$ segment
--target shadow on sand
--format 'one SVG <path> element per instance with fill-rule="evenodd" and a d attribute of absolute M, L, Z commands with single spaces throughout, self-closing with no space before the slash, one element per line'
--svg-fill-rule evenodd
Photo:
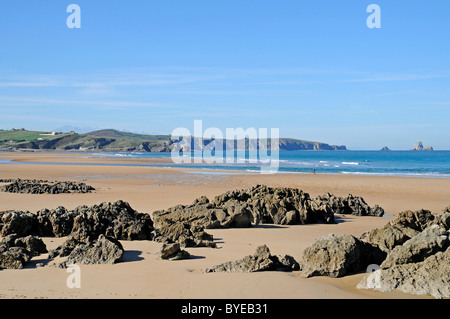
<path fill-rule="evenodd" d="M 144 258 L 139 256 L 142 254 L 142 251 L 138 250 L 126 250 L 123 255 L 122 260 L 123 258 L 123 262 L 133 262 L 143 260 Z"/>

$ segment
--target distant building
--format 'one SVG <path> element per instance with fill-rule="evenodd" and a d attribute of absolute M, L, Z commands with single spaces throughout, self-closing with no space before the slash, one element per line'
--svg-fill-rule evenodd
<path fill-rule="evenodd" d="M 61 132 L 52 132 L 50 133 L 45 133 L 39 134 L 42 136 L 54 136 L 62 134 Z"/>

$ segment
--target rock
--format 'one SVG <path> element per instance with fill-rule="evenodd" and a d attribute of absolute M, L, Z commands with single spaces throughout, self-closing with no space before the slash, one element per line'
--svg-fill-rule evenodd
<path fill-rule="evenodd" d="M 161 248 L 160 255 L 161 259 L 176 260 L 188 259 L 190 258 L 190 254 L 186 251 L 181 249 L 180 244 L 178 243 L 174 243 L 172 244 L 163 244 Z"/>
<path fill-rule="evenodd" d="M 15 234 L 20 237 L 26 236 L 31 234 L 33 226 L 34 220 L 34 215 L 27 211 L 26 212 L 20 211 L 8 211 L 4 212 L 0 212 L 0 217 L 1 223 L 0 225 L 1 229 L 0 236 L 6 236 L 11 234 Z"/>
<path fill-rule="evenodd" d="M 402 244 L 417 234 L 417 231 L 410 228 L 405 227 L 398 225 L 390 225 L 380 229 L 375 229 L 370 231 L 367 237 L 367 241 L 373 245 L 378 246 L 382 251 L 388 252 L 398 245 Z"/>
<path fill-rule="evenodd" d="M 16 238 L 14 242 L 14 246 L 21 247 L 22 247 L 28 250 L 32 256 L 37 256 L 43 253 L 47 253 L 48 252 L 45 244 L 42 240 L 42 239 L 36 236 L 29 235 L 29 236 L 24 237 Z"/>
<path fill-rule="evenodd" d="M 428 257 L 435 254 L 440 251 L 445 251 L 450 244 L 449 235 L 445 228 L 438 225 L 432 225 L 417 235 L 407 241 L 402 245 L 396 246 L 387 256 L 380 267 L 384 269 L 403 264 L 411 263 L 415 263 L 423 261 Z"/>
<path fill-rule="evenodd" d="M 324 195 L 316 197 L 313 201 L 318 205 L 327 205 L 331 208 L 334 213 L 339 214 L 346 214 L 360 216 L 373 216 L 380 217 L 384 215 L 384 210 L 380 206 L 376 205 L 374 207 L 370 207 L 363 198 L 358 196 L 354 196 L 350 194 L 345 198 L 336 196 L 329 193 L 324 194 Z"/>
<path fill-rule="evenodd" d="M 111 203 L 106 202 L 89 207 L 85 206 L 79 206 L 74 211 L 74 216 L 72 233 L 83 231 L 87 232 L 94 239 L 101 235 L 105 235 L 110 237 L 114 237 L 118 240 L 150 240 L 152 237 L 151 233 L 153 230 L 153 223 L 149 215 L 136 212 L 127 202 L 119 201 Z"/>
<path fill-rule="evenodd" d="M 386 146 L 385 146 L 379 151 L 390 151 L 390 149 Z"/>
<path fill-rule="evenodd" d="M 439 225 L 447 230 L 450 230 L 450 207 L 448 207 L 442 214 L 435 216 L 433 223 Z"/>
<path fill-rule="evenodd" d="M 49 194 L 72 193 L 88 193 L 95 189 L 91 186 L 87 185 L 84 183 L 79 183 L 68 181 L 55 182 L 51 182 L 43 180 L 27 180 L 18 179 L 14 180 L 10 180 L 7 182 L 11 183 L 0 187 L 1 191 L 13 193 L 41 194 Z"/>
<path fill-rule="evenodd" d="M 71 233 L 73 228 L 74 220 L 76 213 L 72 211 L 69 211 L 65 208 L 60 206 L 53 210 L 43 209 L 37 212 L 35 219 L 35 223 L 34 228 L 36 233 L 40 236 L 48 236 L 63 237 L 67 236 Z"/>
<path fill-rule="evenodd" d="M 163 220 L 167 220 L 171 223 L 180 222 L 188 223 L 194 226 L 199 226 L 206 229 L 212 228 L 245 227 L 250 227 L 252 220 L 252 214 L 245 205 L 237 201 L 230 202 L 221 207 L 217 207 L 213 204 L 209 203 L 208 199 L 203 197 L 199 199 L 195 200 L 193 204 L 187 206 L 179 205 L 172 207 L 165 211 L 157 211 L 152 214 L 155 224 L 155 228 L 161 228 L 157 226 L 160 225 Z"/>
<path fill-rule="evenodd" d="M 183 247 L 207 247 L 216 248 L 216 245 L 213 240 L 213 236 L 205 232 L 203 228 L 199 226 L 192 225 L 186 222 L 173 222 L 170 220 L 161 220 L 156 231 L 157 234 L 155 240 L 162 242 L 173 243 L 179 243 Z"/>
<path fill-rule="evenodd" d="M 71 250 L 66 260 L 59 265 L 59 267 L 64 268 L 69 265 L 78 263 L 83 264 L 114 264 L 122 261 L 124 250 L 119 241 L 113 238 L 100 234 L 97 240 L 89 241 L 79 241 L 73 238 L 73 237 L 69 239 L 70 243 L 65 245 L 67 247 L 71 246 Z"/>
<path fill-rule="evenodd" d="M 368 237 L 368 242 L 377 246 L 384 251 L 388 252 L 398 245 L 402 245 L 402 244 L 422 231 L 429 225 L 433 223 L 435 216 L 430 211 L 424 210 L 420 210 L 416 211 L 405 211 L 400 213 L 396 219 L 387 224 L 382 229 L 374 229 L 369 232 Z"/>
<path fill-rule="evenodd" d="M 0 240 L 0 268 L 13 269 L 21 269 L 30 261 L 32 257 L 47 252 L 45 245 L 41 239 L 33 236 L 19 237 L 15 234 L 12 234 L 5 237 Z"/>
<path fill-rule="evenodd" d="M 396 225 L 400 225 L 404 226 L 420 232 L 432 224 L 435 217 L 430 211 L 424 209 L 416 211 L 407 211 L 401 212 L 395 220 L 390 223 Z"/>
<path fill-rule="evenodd" d="M 22 269 L 31 259 L 31 254 L 26 248 L 20 247 L 6 247 L 6 245 L 0 245 L 0 269 Z"/>
<path fill-rule="evenodd" d="M 264 271 L 280 270 L 285 271 L 299 270 L 299 265 L 293 257 L 287 255 L 283 257 L 277 256 L 272 256 L 269 249 L 265 244 L 257 248 L 256 252 L 252 255 L 247 256 L 240 260 L 227 262 L 205 270 L 206 273 L 215 272 L 242 272 L 246 273 Z"/>
<path fill-rule="evenodd" d="M 305 224 L 321 222 L 326 223 L 334 223 L 334 215 L 332 210 L 321 203 L 317 205 L 312 202 L 308 194 L 293 188 L 275 188 L 260 185 L 247 189 L 230 191 L 215 197 L 213 201 L 209 201 L 206 197 L 201 197 L 188 206 L 178 205 L 163 211 L 154 212 L 152 216 L 155 222 L 155 228 L 160 228 L 163 220 L 169 220 L 170 224 L 178 222 L 185 222 L 208 229 L 213 228 L 232 228 L 250 227 L 254 224 L 262 223 L 291 225 L 296 224 Z"/>
<path fill-rule="evenodd" d="M 59 246 L 55 249 L 50 251 L 48 257 L 49 259 L 53 259 L 59 256 L 60 257 L 66 257 L 70 255 L 70 254 L 74 249 L 80 242 L 89 242 L 89 238 L 77 238 L 71 235 L 66 240 L 63 244 Z"/>
<path fill-rule="evenodd" d="M 16 211 L 0 212 L 0 227 L 2 236 L 14 233 L 21 237 L 36 234 L 40 236 L 49 236 L 64 237 L 79 231 L 86 232 L 95 239 L 101 234 L 113 237 L 119 240 L 152 240 L 153 223 L 149 215 L 139 213 L 132 209 L 128 203 L 121 201 L 117 201 L 112 203 L 103 203 L 89 207 L 84 205 L 76 208 L 72 211 L 69 211 L 63 207 L 59 207 L 53 210 L 43 209 L 34 214 Z"/>
<path fill-rule="evenodd" d="M 435 254 L 428 257 L 424 260 L 416 263 L 396 264 L 391 267 L 378 270 L 376 272 L 366 276 L 360 281 L 357 287 L 361 289 L 374 289 L 385 292 L 395 290 L 399 290 L 403 292 L 418 295 L 423 295 L 428 294 L 438 298 L 450 298 L 450 246 L 444 252 L 440 251 Z"/>
<path fill-rule="evenodd" d="M 374 289 L 382 291 L 400 290 L 407 293 L 418 294 L 430 294 L 438 298 L 450 298 L 450 246 L 449 229 L 450 213 L 445 211 L 439 215 L 432 215 L 430 211 L 421 210 L 415 212 L 409 211 L 401 213 L 398 218 L 387 225 L 381 230 L 376 230 L 377 238 L 382 238 L 382 233 L 392 234 L 395 230 L 406 238 L 393 245 L 391 239 L 386 240 L 391 245 L 384 245 L 388 248 L 388 255 L 380 266 L 380 270 L 363 278 L 357 288 Z"/>
<path fill-rule="evenodd" d="M 386 255 L 378 248 L 363 242 L 351 235 L 345 234 L 330 234 L 322 237 L 315 240 L 312 245 L 304 250 L 301 266 L 303 275 L 307 277 L 316 276 L 321 276 L 340 277 L 366 269 L 369 264 L 380 264 Z"/>
<path fill-rule="evenodd" d="M 423 146 L 422 142 L 417 142 L 413 147 L 411 150 L 412 151 L 433 151 L 433 147 L 429 146 L 425 147 Z"/>

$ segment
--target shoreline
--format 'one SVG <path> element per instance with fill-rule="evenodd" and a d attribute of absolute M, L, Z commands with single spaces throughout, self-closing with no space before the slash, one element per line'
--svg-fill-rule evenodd
<path fill-rule="evenodd" d="M 103 157 L 103 155 L 96 153 L 90 153 L 52 152 L 40 151 L 32 155 L 28 152 L 4 152 L 0 151 L 0 165 L 17 164 L 44 165 L 90 165 L 97 166 L 106 165 L 110 166 L 147 167 L 174 169 L 203 172 L 204 173 L 209 172 L 212 174 L 216 173 L 231 174 L 256 174 L 279 175 L 287 174 L 302 175 L 320 175 L 343 176 L 367 176 L 390 177 L 415 178 L 446 179 L 450 179 L 450 174 L 429 174 L 412 173 L 408 174 L 381 172 L 382 173 L 360 172 L 325 172 L 315 171 L 314 173 L 305 171 L 294 171 L 282 170 L 270 171 L 265 173 L 257 169 L 246 169 L 224 168 L 217 167 L 213 168 L 203 167 L 195 167 L 196 164 L 191 164 L 194 167 L 186 167 L 190 164 L 183 164 L 183 167 L 177 167 L 175 163 L 169 158 L 144 158 L 140 157 L 136 158 L 130 157 Z M 47 158 L 52 161 L 42 161 Z M 199 165 L 208 165 L 206 162 Z M 163 166 L 168 164 L 173 166 Z M 23 156 L 17 156 L 18 153 Z"/>

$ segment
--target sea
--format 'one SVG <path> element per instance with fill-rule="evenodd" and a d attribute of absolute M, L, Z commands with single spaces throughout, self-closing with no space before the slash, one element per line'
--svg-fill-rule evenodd
<path fill-rule="evenodd" d="M 211 154 L 205 156 L 194 154 L 177 157 L 178 161 L 184 160 L 180 164 L 168 160 L 161 164 L 135 164 L 141 166 L 152 166 L 173 167 L 193 169 L 211 174 L 227 173 L 232 174 L 246 172 L 260 173 L 259 172 L 284 174 L 295 173 L 335 174 L 350 175 L 406 176 L 413 177 L 450 178 L 450 151 L 280 151 L 278 156 L 260 158 L 256 155 L 248 152 L 238 154 L 236 151 L 233 157 L 217 156 L 220 154 Z M 152 158 L 173 159 L 172 153 L 94 153 L 93 155 L 106 157 L 129 158 Z"/>

